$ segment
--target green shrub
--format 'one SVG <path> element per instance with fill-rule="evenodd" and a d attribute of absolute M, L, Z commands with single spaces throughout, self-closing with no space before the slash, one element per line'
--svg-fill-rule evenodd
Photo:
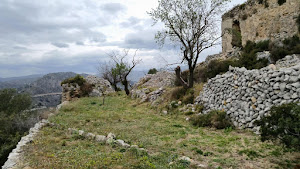
<path fill-rule="evenodd" d="M 241 47 L 242 47 L 242 36 L 240 31 L 235 29 L 232 29 L 232 43 L 231 41 L 232 46 Z"/>
<path fill-rule="evenodd" d="M 0 166 L 2 166 L 7 159 L 7 157 L 9 154 L 15 147 L 18 142 L 23 135 L 36 121 L 29 119 L 35 114 L 29 111 L 25 112 L 23 111 L 30 109 L 31 105 L 31 98 L 29 94 L 18 94 L 15 89 L 4 89 L 0 91 L 0 147 Z"/>
<path fill-rule="evenodd" d="M 264 117 L 260 120 L 255 123 L 260 126 L 261 126 L 260 130 L 261 134 L 261 139 L 262 141 L 269 140 L 276 141 L 278 140 L 285 145 L 290 148 L 294 148 L 298 150 L 300 150 L 300 136 L 299 138 L 300 130 L 300 106 L 295 103 L 289 103 L 291 104 L 286 104 L 279 106 L 275 106 L 271 108 L 270 116 Z"/>
<path fill-rule="evenodd" d="M 191 118 L 191 121 L 193 125 L 200 127 L 213 127 L 217 129 L 224 129 L 229 127 L 233 127 L 232 123 L 231 122 L 227 116 L 226 112 L 222 111 L 219 111 L 215 110 L 210 112 L 206 114 L 197 115 Z"/>
<path fill-rule="evenodd" d="M 283 48 L 276 48 L 276 47 L 272 49 L 271 54 L 271 58 L 273 62 L 275 62 L 283 58 L 289 54 L 289 51 Z"/>
<path fill-rule="evenodd" d="M 286 0 L 278 0 L 278 3 L 280 6 L 286 2 Z"/>
<path fill-rule="evenodd" d="M 66 79 L 60 83 L 62 84 L 60 85 L 67 84 L 76 83 L 80 86 L 82 86 L 86 81 L 82 76 L 78 75 L 74 76 L 76 77 Z"/>
<path fill-rule="evenodd" d="M 294 54 L 300 54 L 300 39 L 296 34 L 295 36 L 288 38 L 286 38 L 283 42 L 284 47 L 279 47 L 275 45 L 272 46 L 271 53 L 271 58 L 273 62 L 275 62 L 283 58 L 287 55 Z"/>
<path fill-rule="evenodd" d="M 149 74 L 156 74 L 157 73 L 157 69 L 155 68 L 153 68 L 149 70 L 148 73 Z"/>
<path fill-rule="evenodd" d="M 255 48 L 260 51 L 265 51 L 269 50 L 269 48 L 270 40 L 263 40 L 265 41 L 260 41 L 256 44 Z"/>

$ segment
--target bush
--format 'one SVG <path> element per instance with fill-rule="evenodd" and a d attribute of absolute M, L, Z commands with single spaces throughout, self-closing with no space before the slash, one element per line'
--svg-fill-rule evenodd
<path fill-rule="evenodd" d="M 242 47 L 242 36 L 240 31 L 235 29 L 232 29 L 232 44 L 231 42 L 232 46 L 241 47 Z"/>
<path fill-rule="evenodd" d="M 153 68 L 149 70 L 148 73 L 149 74 L 156 74 L 157 73 L 157 69 L 155 68 Z"/>
<path fill-rule="evenodd" d="M 173 89 L 172 89 L 171 93 L 170 100 L 178 100 L 182 98 L 185 94 L 187 90 L 188 89 L 186 89 L 183 87 L 177 87 Z"/>
<path fill-rule="evenodd" d="M 93 85 L 92 85 L 88 83 L 84 83 L 80 88 L 80 96 L 84 97 L 89 96 L 89 92 L 90 94 L 93 90 Z"/>
<path fill-rule="evenodd" d="M 194 102 L 194 95 L 192 94 L 187 94 L 189 95 L 185 95 L 182 100 L 182 103 L 187 104 L 193 104 Z"/>
<path fill-rule="evenodd" d="M 0 144 L 1 142 L 0 149 L 0 167 L 4 164 L 7 159 L 7 157 L 23 135 L 36 121 L 30 119 L 33 114 L 32 112 L 23 112 L 31 107 L 31 98 L 29 94 L 18 94 L 15 89 L 4 89 L 0 91 Z M 35 119 L 37 118 L 32 118 Z"/>
<path fill-rule="evenodd" d="M 213 127 L 217 129 L 224 129 L 229 127 L 233 127 L 232 123 L 231 122 L 227 116 L 226 112 L 222 111 L 219 111 L 215 110 L 205 114 L 197 115 L 191 118 L 192 124 L 199 127 Z"/>
<path fill-rule="evenodd" d="M 280 6 L 286 2 L 286 0 L 278 0 L 278 3 Z"/>
<path fill-rule="evenodd" d="M 283 42 L 284 47 L 279 47 L 275 45 L 272 47 L 271 52 L 271 58 L 273 62 L 275 62 L 283 58 L 287 55 L 294 54 L 300 54 L 300 39 L 296 34 L 295 36 L 288 38 L 286 38 Z"/>
<path fill-rule="evenodd" d="M 276 141 L 278 140 L 289 148 L 294 148 L 298 150 L 299 152 L 300 148 L 300 136 L 299 138 L 300 132 L 300 106 L 295 103 L 289 103 L 291 104 L 286 104 L 279 106 L 275 106 L 271 108 L 270 116 L 264 117 L 260 120 L 255 123 L 260 126 L 261 126 L 260 130 L 261 134 L 261 139 L 262 141 L 269 140 Z"/>
<path fill-rule="evenodd" d="M 72 83 L 76 83 L 80 86 L 82 86 L 86 81 L 82 76 L 78 75 L 74 76 L 76 77 L 66 79 L 60 83 L 62 84 L 60 85 Z"/>

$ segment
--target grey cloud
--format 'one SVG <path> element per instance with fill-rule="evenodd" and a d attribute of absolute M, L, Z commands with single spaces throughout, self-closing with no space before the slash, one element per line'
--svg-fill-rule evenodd
<path fill-rule="evenodd" d="M 109 13 L 114 14 L 118 14 L 118 13 L 126 10 L 126 6 L 122 5 L 124 4 L 116 3 L 106 3 L 108 4 L 104 4 L 101 8 L 103 10 Z"/>
<path fill-rule="evenodd" d="M 57 42 L 53 42 L 55 43 L 51 43 L 52 45 L 57 47 L 60 48 L 67 48 L 70 46 L 68 44 Z"/>
<path fill-rule="evenodd" d="M 84 42 L 78 41 L 77 40 L 76 45 L 83 46 L 86 44 L 82 43 Z"/>
<path fill-rule="evenodd" d="M 136 17 L 135 17 L 131 16 L 133 17 L 128 18 L 128 20 L 119 24 L 123 27 L 132 27 L 138 25 L 140 22 L 141 24 L 142 19 L 140 19 Z"/>

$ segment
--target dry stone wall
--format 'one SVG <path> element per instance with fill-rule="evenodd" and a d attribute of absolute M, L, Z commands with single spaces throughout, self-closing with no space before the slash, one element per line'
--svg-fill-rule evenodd
<path fill-rule="evenodd" d="M 254 121 L 258 120 L 269 113 L 270 108 L 275 105 L 280 105 L 285 103 L 298 102 L 300 101 L 300 62 L 296 63 L 291 63 L 287 60 L 295 60 L 300 58 L 300 55 L 291 55 L 293 56 L 288 56 L 282 60 L 278 61 L 276 65 L 269 65 L 268 67 L 257 70 L 248 70 L 245 68 L 236 68 L 230 67 L 228 72 L 222 75 L 218 75 L 214 78 L 210 79 L 204 87 L 199 97 L 196 98 L 195 104 L 203 104 L 205 108 L 203 112 L 204 114 L 212 110 L 225 110 L 235 125 L 241 128 L 253 128 L 256 132 L 259 128 L 254 126 Z"/>
<path fill-rule="evenodd" d="M 265 0 L 260 4 L 258 0 L 248 0 L 245 4 L 238 6 L 234 8 L 230 11 L 223 15 L 222 20 L 222 30 L 225 34 L 222 39 L 222 43 L 223 53 L 230 51 L 233 47 L 231 43 L 232 43 L 233 35 L 230 30 L 237 27 L 241 34 L 242 38 L 242 45 L 244 46 L 248 40 L 258 42 L 256 41 L 269 40 L 274 41 L 283 39 L 294 35 L 298 33 L 298 28 L 296 20 L 300 13 L 300 0 L 286 0 L 286 2 L 281 5 L 278 4 L 277 0 Z"/>

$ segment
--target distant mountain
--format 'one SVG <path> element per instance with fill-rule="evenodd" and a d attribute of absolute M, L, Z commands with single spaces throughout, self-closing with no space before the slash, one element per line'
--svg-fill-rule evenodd
<path fill-rule="evenodd" d="M 45 75 L 42 77 L 38 79 L 25 88 L 24 91 L 27 92 L 31 93 L 33 95 L 42 94 L 53 93 L 57 93 L 62 92 L 62 88 L 60 84 L 61 82 L 62 81 L 68 78 L 76 76 L 77 74 L 73 72 L 60 72 L 56 73 L 52 73 Z M 83 77 L 87 76 L 87 74 L 82 74 Z"/>
<path fill-rule="evenodd" d="M 33 82 L 37 80 L 39 78 L 43 76 L 43 75 L 38 74 L 40 75 L 33 75 L 17 77 L 4 78 L 0 78 L 0 89 L 9 88 L 14 88 L 20 90 L 24 89 L 25 87 L 29 85 Z"/>
<path fill-rule="evenodd" d="M 39 78 L 43 76 L 43 74 L 36 74 L 32 75 L 24 76 L 16 77 L 2 78 L 0 76 L 0 81 L 3 82 L 11 81 L 22 80 L 31 79 L 35 79 Z"/>

